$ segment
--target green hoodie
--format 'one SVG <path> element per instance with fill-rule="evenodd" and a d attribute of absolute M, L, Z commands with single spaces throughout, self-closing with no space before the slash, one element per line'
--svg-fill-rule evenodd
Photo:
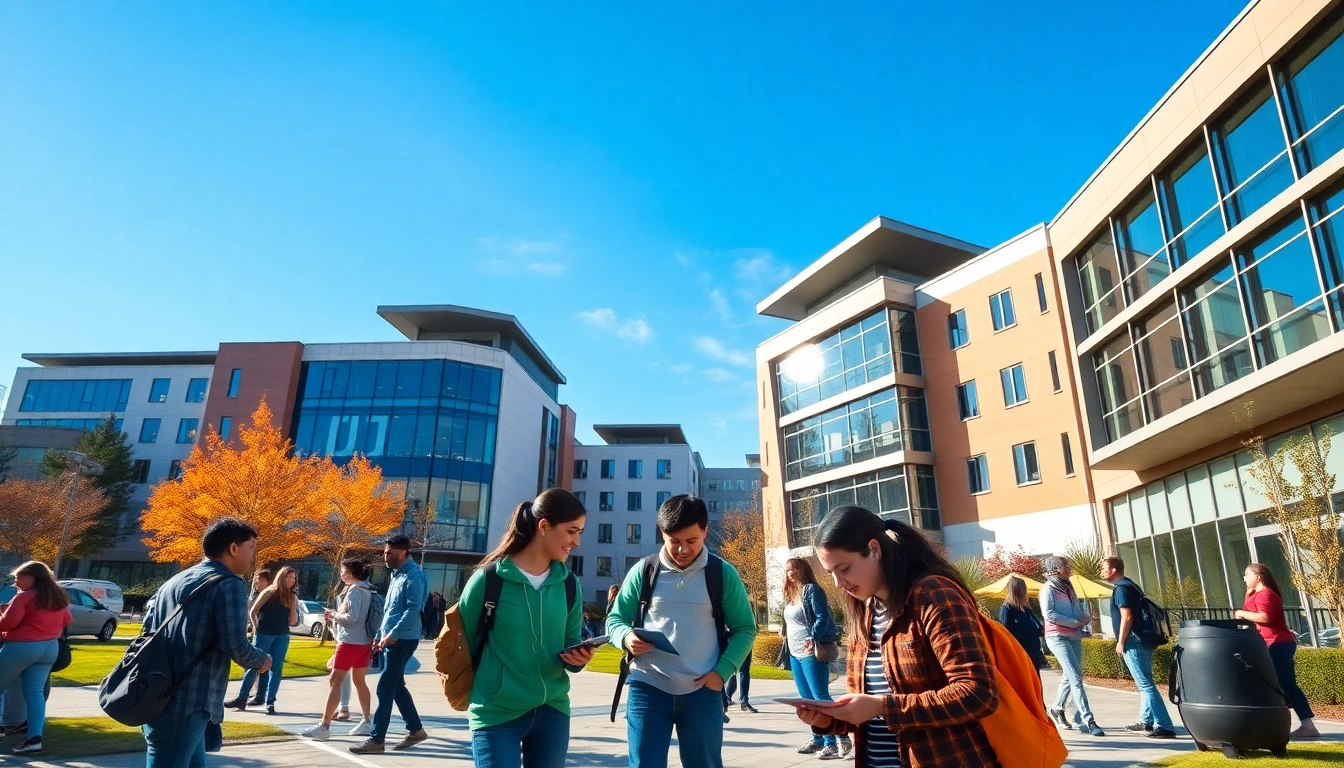
<path fill-rule="evenodd" d="M 534 588 L 509 557 L 498 561 L 497 570 L 503 581 L 494 627 L 486 642 L 474 680 L 469 711 L 469 723 L 472 730 L 511 721 L 544 704 L 568 716 L 570 680 L 565 666 L 557 656 L 564 648 L 581 641 L 582 589 L 576 590 L 576 600 L 572 610 L 568 608 L 564 582 L 569 569 L 562 563 L 552 561 L 549 575 L 539 591 Z M 466 637 L 474 637 L 484 599 L 485 574 L 478 570 L 469 579 L 460 597 L 460 609 Z"/>

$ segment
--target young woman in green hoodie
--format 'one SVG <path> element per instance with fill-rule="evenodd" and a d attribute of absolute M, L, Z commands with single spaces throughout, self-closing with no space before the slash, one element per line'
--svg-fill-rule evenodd
<path fill-rule="evenodd" d="M 475 675 L 469 710 L 473 756 L 477 768 L 564 768 L 569 738 L 569 671 L 579 671 L 592 659 L 593 647 L 563 651 L 581 641 L 582 601 L 568 605 L 566 586 L 568 553 L 579 545 L 586 514 L 583 504 L 570 492 L 555 487 L 517 508 L 501 541 L 482 564 L 494 563 L 503 582 L 493 628 L 486 640 Z M 465 635 L 474 638 L 484 600 L 485 575 L 480 569 L 470 577 L 459 599 Z"/>

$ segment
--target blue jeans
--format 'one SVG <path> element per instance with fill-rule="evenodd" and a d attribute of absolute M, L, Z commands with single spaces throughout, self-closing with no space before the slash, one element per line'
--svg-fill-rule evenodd
<path fill-rule="evenodd" d="M 1162 697 L 1153 681 L 1152 664 L 1152 650 L 1143 646 L 1137 642 L 1130 640 L 1123 656 L 1126 665 L 1137 686 L 1140 699 L 1140 723 L 1151 724 L 1169 730 L 1174 730 L 1174 725 Z"/>
<path fill-rule="evenodd" d="M 1082 673 L 1082 652 L 1081 637 L 1066 637 L 1049 634 L 1046 638 L 1046 644 L 1061 665 L 1062 678 L 1053 707 L 1055 709 L 1064 709 L 1071 694 L 1077 711 L 1075 721 L 1084 723 L 1094 720 L 1083 684 Z"/>
<path fill-rule="evenodd" d="M 290 642 L 290 634 L 281 635 L 255 635 L 254 646 L 271 656 L 272 663 L 269 673 L 269 685 L 264 698 L 266 704 L 274 704 L 283 673 L 284 662 Z M 239 697 L 244 699 L 248 698 L 259 673 L 250 669 L 244 673 Z M 260 688 L 258 692 L 259 697 L 263 692 Z"/>
<path fill-rule="evenodd" d="M 751 677 L 752 652 L 750 651 L 738 671 L 727 680 L 723 691 L 725 707 L 732 703 L 734 695 L 740 686 L 741 697 L 740 702 L 744 704 L 750 704 L 749 692 Z"/>
<path fill-rule="evenodd" d="M 44 696 L 44 687 L 56 659 L 59 641 L 53 639 L 42 641 L 7 641 L 0 649 L 0 691 L 5 691 L 6 698 L 22 698 L 27 708 L 27 738 L 40 737 L 43 731 L 46 704 Z"/>
<path fill-rule="evenodd" d="M 211 716 L 206 712 L 197 712 L 185 718 L 161 717 L 143 726 L 142 730 L 147 744 L 146 768 L 204 768 L 206 755 L 205 732 Z"/>
<path fill-rule="evenodd" d="M 1296 641 L 1272 643 L 1268 647 L 1270 656 L 1275 668 L 1280 687 L 1289 698 L 1289 703 L 1300 720 L 1309 719 L 1314 716 L 1305 695 L 1296 682 L 1294 654 L 1297 648 Z"/>
<path fill-rule="evenodd" d="M 543 705 L 514 720 L 476 730 L 472 734 L 472 752 L 476 768 L 565 768 L 570 729 L 570 718 L 550 706 Z"/>
<path fill-rule="evenodd" d="M 833 701 L 829 691 L 830 671 L 828 666 L 811 656 L 800 658 L 790 655 L 790 666 L 797 689 L 799 697 L 820 701 Z M 813 743 L 828 746 L 834 746 L 837 738 L 832 735 L 823 736 L 813 735 Z"/>
<path fill-rule="evenodd" d="M 674 726 L 678 737 L 681 768 L 722 768 L 723 712 L 721 692 L 704 687 L 685 695 L 674 696 L 644 682 L 631 682 L 626 712 L 630 768 L 666 768 Z"/>
<path fill-rule="evenodd" d="M 419 642 L 416 638 L 397 640 L 394 644 L 383 648 L 384 667 L 376 688 L 377 699 L 370 739 L 376 743 L 384 743 L 390 722 L 392 707 L 395 703 L 409 732 L 414 732 L 422 729 L 422 724 L 413 700 L 405 684 L 405 669 L 409 658 L 414 654 Z"/>

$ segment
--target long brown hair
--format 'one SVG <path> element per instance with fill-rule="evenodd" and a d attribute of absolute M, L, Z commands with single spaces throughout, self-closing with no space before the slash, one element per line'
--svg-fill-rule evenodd
<path fill-rule="evenodd" d="M 1281 598 L 1282 594 L 1275 578 L 1271 571 L 1266 565 L 1259 563 L 1253 563 L 1247 566 L 1247 570 L 1254 572 L 1258 577 L 1265 587 L 1277 595 Z M 1248 589 L 1247 596 L 1251 593 Z"/>
<path fill-rule="evenodd" d="M 807 560 L 800 558 L 791 558 L 786 562 L 785 579 L 783 590 L 786 603 L 795 603 L 801 599 L 804 585 L 818 583 L 811 565 Z M 789 564 L 795 566 L 799 573 L 799 580 L 795 582 L 787 576 Z"/>
<path fill-rule="evenodd" d="M 1007 583 L 1007 591 L 1005 599 L 1005 603 L 1019 610 L 1027 610 L 1028 598 L 1025 581 L 1021 578 L 1016 576 L 1011 576 Z"/>
<path fill-rule="evenodd" d="M 289 587 L 286 583 L 287 576 L 291 574 L 297 574 L 296 568 L 289 566 L 284 566 L 280 570 L 275 580 L 271 586 L 276 588 L 276 593 L 281 604 L 287 608 L 291 608 L 295 607 L 297 600 L 297 596 L 293 588 Z"/>
<path fill-rule="evenodd" d="M 862 507 L 845 505 L 829 513 L 815 532 L 814 545 L 819 548 L 833 549 L 867 555 L 869 541 L 877 541 L 880 548 L 882 569 L 886 583 L 892 617 L 900 616 L 914 583 L 927 576 L 936 575 L 946 578 L 961 587 L 974 606 L 974 599 L 954 566 L 932 546 L 916 528 L 897 520 L 885 519 Z M 868 643 L 869 628 L 864 625 L 866 616 L 865 603 L 845 593 L 843 597 L 846 616 L 846 634 L 852 647 Z"/>
<path fill-rule="evenodd" d="M 28 561 L 19 566 L 10 575 L 16 577 L 21 574 L 32 577 L 35 581 L 33 591 L 36 593 L 33 602 L 34 609 L 48 611 L 59 611 L 70 605 L 70 600 L 66 592 L 57 584 L 53 573 L 45 563 L 38 561 Z"/>
<path fill-rule="evenodd" d="M 537 535 L 540 521 L 545 520 L 553 527 L 580 519 L 586 515 L 586 509 L 574 494 L 561 488 L 551 488 L 541 493 L 535 500 L 521 503 L 515 510 L 501 539 L 495 548 L 481 562 L 481 566 L 521 552 Z"/>

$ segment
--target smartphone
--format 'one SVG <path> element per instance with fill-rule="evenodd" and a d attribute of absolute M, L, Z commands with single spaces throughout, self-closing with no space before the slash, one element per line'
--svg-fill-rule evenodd
<path fill-rule="evenodd" d="M 584 648 L 591 648 L 595 649 L 600 646 L 607 643 L 610 638 L 606 634 L 588 639 L 567 647 L 563 649 L 562 654 L 567 652 Z"/>

